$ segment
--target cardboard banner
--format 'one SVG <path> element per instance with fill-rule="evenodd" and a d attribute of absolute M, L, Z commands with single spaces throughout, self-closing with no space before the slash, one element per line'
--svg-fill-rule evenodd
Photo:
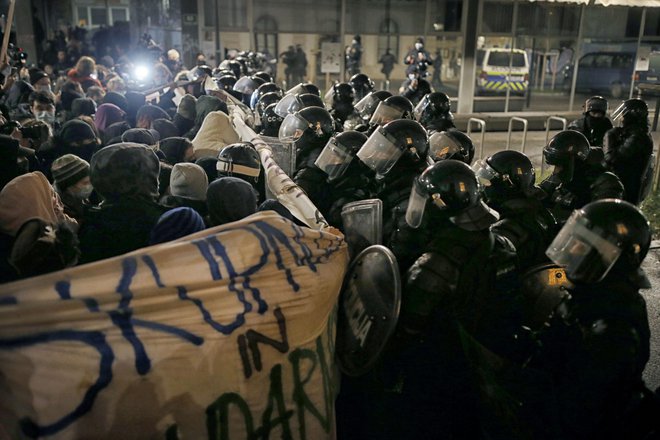
<path fill-rule="evenodd" d="M 114 258 L 0 286 L 0 438 L 234 439 L 261 438 L 325 439 L 334 437 L 334 400 L 337 390 L 334 350 L 336 304 L 348 260 L 347 249 L 342 236 L 300 227 L 270 211 L 184 238 Z"/>

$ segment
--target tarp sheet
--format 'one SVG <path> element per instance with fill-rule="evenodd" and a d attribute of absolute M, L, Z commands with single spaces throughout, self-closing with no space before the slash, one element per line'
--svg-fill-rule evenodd
<path fill-rule="evenodd" d="M 147 248 L 122 256 L 0 286 L 0 438 L 12 438 L 215 439 L 278 438 L 322 439 L 335 437 L 333 405 L 337 388 L 334 359 L 334 337 L 336 305 L 348 258 L 343 237 L 298 226 L 271 212 L 265 212 L 172 242 Z"/>

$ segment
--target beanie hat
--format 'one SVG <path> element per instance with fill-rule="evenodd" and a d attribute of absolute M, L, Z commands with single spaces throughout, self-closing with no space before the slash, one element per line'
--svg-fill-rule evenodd
<path fill-rule="evenodd" d="M 39 69 L 30 69 L 29 74 L 29 76 L 30 84 L 33 85 L 38 81 L 44 78 L 48 78 L 50 76 L 43 71 Z"/>
<path fill-rule="evenodd" d="M 83 121 L 78 119 L 75 119 L 65 122 L 59 133 L 59 138 L 62 143 L 68 145 L 73 143 L 92 139 L 96 139 L 96 135 L 90 125 Z"/>
<path fill-rule="evenodd" d="M 73 100 L 71 107 L 72 116 L 75 117 L 82 115 L 86 115 L 91 116 L 96 113 L 96 103 L 92 99 L 88 98 L 77 98 Z"/>
<path fill-rule="evenodd" d="M 69 187 L 75 184 L 89 175 L 90 166 L 88 162 L 73 154 L 66 154 L 56 159 L 51 166 L 51 172 L 55 183 L 60 191 L 64 191 Z"/>
<path fill-rule="evenodd" d="M 191 94 L 187 94 L 183 96 L 177 109 L 177 114 L 181 115 L 183 118 L 194 121 L 196 117 L 196 99 Z"/>
<path fill-rule="evenodd" d="M 103 103 L 109 103 L 115 105 L 125 112 L 127 111 L 128 107 L 128 101 L 124 96 L 119 93 L 115 92 L 107 92 L 103 99 Z"/>
<path fill-rule="evenodd" d="M 170 192 L 172 196 L 182 198 L 202 201 L 206 200 L 206 194 L 208 186 L 208 178 L 205 171 L 198 165 L 191 163 L 178 163 L 174 165 L 170 178 Z"/>
<path fill-rule="evenodd" d="M 123 133 L 122 138 L 122 142 L 126 142 L 142 144 L 150 146 L 155 146 L 160 138 L 158 132 L 152 129 L 137 128 L 133 128 L 128 130 Z"/>
<path fill-rule="evenodd" d="M 179 136 L 179 131 L 177 127 L 174 123 L 167 119 L 157 119 L 152 122 L 152 128 L 159 133 L 160 139 L 175 137 Z"/>
<path fill-rule="evenodd" d="M 170 241 L 204 230 L 206 227 L 203 219 L 199 213 L 190 207 L 180 207 L 171 210 L 163 214 L 159 219 L 157 223 L 152 230 L 150 236 L 150 244 L 152 245 Z"/>

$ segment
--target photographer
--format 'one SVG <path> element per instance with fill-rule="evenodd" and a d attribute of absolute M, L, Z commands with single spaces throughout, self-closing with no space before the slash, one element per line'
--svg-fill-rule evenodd
<path fill-rule="evenodd" d="M 413 48 L 409 50 L 404 59 L 404 64 L 409 66 L 406 71 L 407 74 L 413 73 L 413 69 L 416 67 L 418 71 L 419 77 L 424 78 L 427 74 L 427 69 L 428 65 L 432 64 L 432 59 L 430 53 L 424 49 L 424 40 L 422 37 L 418 37 Z"/>

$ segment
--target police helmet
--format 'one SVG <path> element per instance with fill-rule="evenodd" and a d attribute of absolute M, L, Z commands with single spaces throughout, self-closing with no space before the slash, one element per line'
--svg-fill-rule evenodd
<path fill-rule="evenodd" d="M 264 82 L 269 83 L 273 81 L 273 79 L 271 75 L 266 72 L 262 71 L 255 72 L 253 76 L 261 78 Z"/>
<path fill-rule="evenodd" d="M 466 134 L 454 129 L 441 132 L 434 132 L 429 139 L 429 157 L 435 162 L 450 159 L 459 160 L 469 165 L 471 163 L 475 153 L 475 148 L 471 139 Z"/>
<path fill-rule="evenodd" d="M 333 85 L 332 89 L 333 91 L 333 102 L 337 103 L 339 102 L 352 104 L 355 98 L 355 91 L 351 85 L 347 83 L 338 83 Z"/>
<path fill-rule="evenodd" d="M 282 96 L 280 88 L 275 83 L 269 82 L 260 85 L 256 90 L 252 93 L 250 103 L 252 109 L 255 109 L 257 104 L 262 96 L 267 93 L 276 92 L 280 98 Z"/>
<path fill-rule="evenodd" d="M 630 124 L 641 123 L 645 122 L 648 123 L 648 105 L 641 99 L 634 98 L 624 101 L 612 114 L 612 122 L 619 124 L 623 123 Z"/>
<path fill-rule="evenodd" d="M 488 200 L 503 200 L 517 196 L 525 196 L 531 194 L 533 190 L 535 181 L 535 170 L 529 158 L 524 154 L 520 152 L 512 150 L 507 150 L 498 152 L 484 160 L 477 161 L 472 168 L 484 189 L 484 193 Z"/>
<path fill-rule="evenodd" d="M 218 160 L 216 166 L 219 177 L 228 176 L 235 176 L 247 181 L 253 185 L 257 182 L 261 169 L 261 162 L 260 157 L 253 144 L 246 142 L 241 142 L 228 145 L 223 148 L 218 155 Z"/>
<path fill-rule="evenodd" d="M 396 119 L 413 119 L 413 106 L 409 99 L 405 97 L 397 95 L 389 97 L 380 103 L 376 109 L 370 120 L 370 124 L 383 125 Z"/>
<path fill-rule="evenodd" d="M 319 88 L 315 85 L 311 83 L 299 83 L 299 84 L 290 89 L 286 91 L 286 95 L 297 95 L 305 93 L 309 93 L 314 94 L 320 97 L 321 96 Z"/>
<path fill-rule="evenodd" d="M 362 73 L 357 73 L 350 78 L 349 83 L 355 90 L 355 96 L 358 101 L 368 94 L 373 91 L 374 87 L 374 83 L 366 74 Z"/>
<path fill-rule="evenodd" d="M 279 134 L 280 140 L 284 142 L 299 142 L 306 147 L 324 146 L 334 132 L 334 121 L 328 111 L 323 107 L 312 106 L 300 110 L 295 113 L 287 115 L 280 127 Z"/>
<path fill-rule="evenodd" d="M 282 97 L 276 92 L 269 92 L 260 96 L 260 97 L 255 107 L 256 112 L 258 113 L 260 117 L 263 117 L 265 110 L 268 106 L 272 104 L 276 104 Z"/>
<path fill-rule="evenodd" d="M 433 213 L 449 220 L 463 229 L 473 231 L 483 230 L 499 219 L 498 213 L 490 208 L 483 202 L 477 177 L 467 164 L 454 160 L 447 160 L 436 163 L 428 168 L 419 176 L 415 180 L 410 196 L 405 218 L 409 226 L 417 228 L 421 225 L 427 205 L 431 208 Z"/>
<path fill-rule="evenodd" d="M 225 75 L 223 76 L 222 76 L 216 80 L 216 84 L 223 90 L 228 92 L 232 90 L 237 81 L 236 77 L 234 76 L 229 75 Z"/>
<path fill-rule="evenodd" d="M 261 129 L 260 134 L 266 136 L 277 137 L 279 132 L 280 127 L 284 119 L 279 115 L 275 111 L 276 104 L 274 103 L 265 107 L 261 116 Z"/>
<path fill-rule="evenodd" d="M 651 232 L 649 223 L 640 210 L 628 202 L 616 199 L 606 199 L 592 202 L 574 212 L 547 249 L 546 254 L 555 263 L 564 267 L 568 278 L 574 283 L 595 283 L 600 281 L 615 267 L 621 275 L 637 275 L 637 279 L 642 287 L 650 287 L 648 280 L 641 270 L 640 266 L 648 251 L 651 241 Z"/>
<path fill-rule="evenodd" d="M 601 112 L 604 116 L 607 112 L 608 108 L 608 102 L 604 97 L 600 96 L 592 96 L 585 101 L 584 108 L 585 113 L 594 112 Z"/>
<path fill-rule="evenodd" d="M 583 161 L 586 160 L 590 150 L 589 142 L 583 134 L 574 130 L 565 130 L 555 135 L 543 149 L 543 154 L 546 161 L 549 165 L 562 166 L 566 166 L 573 163 L 575 159 Z"/>
<path fill-rule="evenodd" d="M 354 107 L 355 109 L 365 121 L 369 121 L 376 110 L 379 103 L 392 96 L 392 95 L 389 91 L 382 90 L 378 91 L 374 91 L 370 93 L 358 101 L 358 102 Z"/>
<path fill-rule="evenodd" d="M 406 119 L 398 119 L 388 123 L 374 131 L 357 154 L 361 161 L 379 175 L 384 176 L 391 170 L 396 163 L 401 162 L 424 165 L 428 156 L 429 143 L 427 132 L 418 122 Z"/>
<path fill-rule="evenodd" d="M 336 135 L 330 139 L 320 154 L 315 163 L 316 166 L 327 174 L 330 181 L 334 180 L 342 176 L 348 167 L 352 162 L 357 153 L 367 140 L 367 136 L 361 132 L 355 131 L 346 131 Z"/>
<path fill-rule="evenodd" d="M 415 119 L 425 127 L 436 118 L 443 118 L 452 119 L 453 117 L 450 111 L 450 101 L 448 96 L 442 92 L 434 92 L 426 94 L 416 107 L 414 111 Z"/>

